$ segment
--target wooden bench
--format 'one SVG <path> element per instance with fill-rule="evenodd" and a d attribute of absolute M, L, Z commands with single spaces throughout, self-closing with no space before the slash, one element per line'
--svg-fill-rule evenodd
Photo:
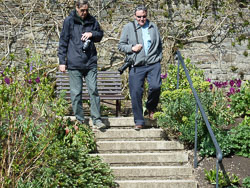
<path fill-rule="evenodd" d="M 97 82 L 98 92 L 101 100 L 116 100 L 116 117 L 120 116 L 121 106 L 121 100 L 125 98 L 124 97 L 122 93 L 122 81 L 119 72 L 109 71 L 98 71 L 97 76 Z M 68 73 L 56 72 L 56 93 L 58 97 L 62 91 L 66 91 L 66 99 L 70 101 L 70 92 L 69 77 Z M 89 100 L 90 98 L 88 92 L 88 91 L 85 80 L 83 79 L 82 99 L 85 100 Z"/>

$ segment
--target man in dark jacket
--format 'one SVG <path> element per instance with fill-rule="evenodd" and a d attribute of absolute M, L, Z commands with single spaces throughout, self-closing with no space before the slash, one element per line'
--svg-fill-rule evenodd
<path fill-rule="evenodd" d="M 70 81 L 70 92 L 73 111 L 76 119 L 82 123 L 84 122 L 84 116 L 82 102 L 82 76 L 85 80 L 88 88 L 88 92 L 90 96 L 91 111 L 91 115 L 94 125 L 98 128 L 105 128 L 105 125 L 101 122 L 100 107 L 100 99 L 97 88 L 97 52 L 95 47 L 94 42 L 100 42 L 103 36 L 103 32 L 101 29 L 99 24 L 95 18 L 89 14 L 88 10 L 89 6 L 88 1 L 84 0 L 78 0 L 76 3 L 76 7 L 64 21 L 62 31 L 60 36 L 58 53 L 59 61 L 59 70 L 64 72 L 68 69 Z"/>

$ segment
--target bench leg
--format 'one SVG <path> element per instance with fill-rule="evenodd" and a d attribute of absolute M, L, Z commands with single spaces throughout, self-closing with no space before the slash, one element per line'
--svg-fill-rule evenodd
<path fill-rule="evenodd" d="M 121 108 L 121 104 L 120 100 L 116 100 L 116 117 L 119 117 L 120 115 Z"/>

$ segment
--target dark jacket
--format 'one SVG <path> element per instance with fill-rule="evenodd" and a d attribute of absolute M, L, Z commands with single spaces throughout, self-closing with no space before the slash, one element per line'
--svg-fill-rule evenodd
<path fill-rule="evenodd" d="M 97 67 L 97 52 L 95 47 L 94 42 L 100 42 L 103 36 L 103 32 L 101 29 L 99 24 L 95 18 L 89 14 L 82 23 L 80 19 L 76 14 L 76 10 L 73 10 L 68 17 L 64 20 L 63 27 L 60 36 L 58 52 L 59 62 L 60 65 L 67 65 L 67 69 L 89 69 Z M 88 50 L 85 52 L 82 51 L 83 42 L 81 39 L 83 32 L 91 32 L 93 36 L 90 38 L 91 42 Z"/>

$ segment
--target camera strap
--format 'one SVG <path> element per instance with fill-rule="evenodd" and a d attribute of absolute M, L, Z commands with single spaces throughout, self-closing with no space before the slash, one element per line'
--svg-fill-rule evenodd
<path fill-rule="evenodd" d="M 134 29 L 136 40 L 136 44 L 139 44 L 138 40 L 138 36 L 136 28 L 135 21 L 132 22 Z M 136 58 L 137 54 L 135 51 L 134 56 L 134 60 L 132 66 L 133 68 L 134 66 L 134 65 Z M 134 70 L 135 72 L 135 69 Z"/>
<path fill-rule="evenodd" d="M 136 37 L 136 43 L 139 44 L 138 40 L 138 36 L 135 24 L 134 20 L 132 23 L 133 23 L 135 35 Z"/>

